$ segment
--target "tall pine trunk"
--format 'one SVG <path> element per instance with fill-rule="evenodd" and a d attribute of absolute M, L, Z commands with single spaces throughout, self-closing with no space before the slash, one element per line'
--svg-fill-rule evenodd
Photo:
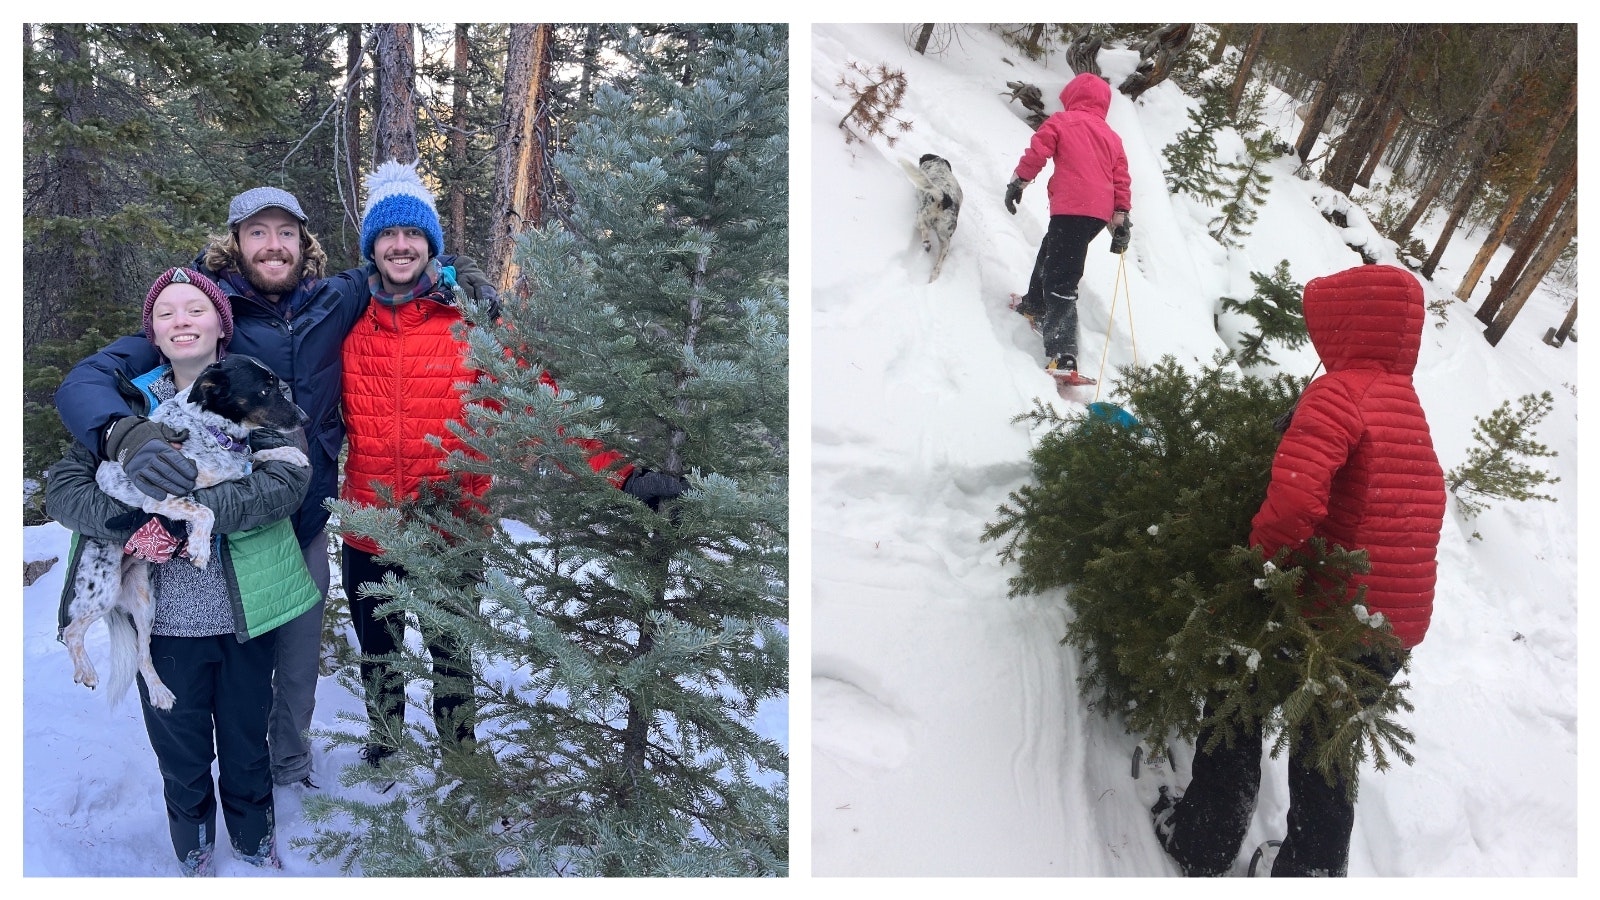
<path fill-rule="evenodd" d="M 519 272 L 510 255 L 517 235 L 530 228 L 538 227 L 544 221 L 543 190 L 549 149 L 546 143 L 550 24 L 515 23 L 511 25 L 504 87 L 502 124 L 504 131 L 497 156 L 495 190 L 496 228 L 491 240 L 490 271 L 504 292 L 514 289 Z"/>
<path fill-rule="evenodd" d="M 1417 198 L 1411 209 L 1389 237 L 1402 246 L 1408 241 L 1412 230 L 1435 201 L 1459 161 L 1465 154 L 1469 146 L 1476 141 L 1483 128 L 1490 124 L 1490 114 L 1514 75 L 1522 68 L 1522 55 L 1519 44 L 1518 52 L 1508 53 L 1448 152 L 1444 155 L 1431 176 L 1418 193 Z"/>
<path fill-rule="evenodd" d="M 1366 26 L 1355 24 L 1346 24 L 1342 30 L 1338 41 L 1325 67 L 1321 83 L 1308 111 L 1301 133 L 1295 143 L 1296 152 L 1302 164 L 1306 162 L 1329 116 L 1332 112 L 1340 95 L 1350 60 L 1361 41 L 1362 31 Z"/>
<path fill-rule="evenodd" d="M 1468 300 L 1527 198 L 1537 183 L 1540 171 L 1544 168 L 1562 132 L 1575 114 L 1577 103 L 1577 81 L 1574 77 L 1565 103 L 1550 120 L 1540 143 L 1540 151 L 1530 167 L 1530 175 L 1514 184 L 1503 212 L 1465 273 L 1455 293 L 1457 298 L 1464 301 Z M 1571 174 L 1575 178 L 1577 165 L 1574 160 Z"/>
<path fill-rule="evenodd" d="M 1577 212 L 1575 203 L 1569 203 L 1529 263 L 1517 276 L 1515 282 L 1507 292 L 1505 301 L 1484 333 L 1485 339 L 1493 346 L 1497 345 L 1533 291 L 1574 239 L 1577 231 Z"/>
<path fill-rule="evenodd" d="M 1554 187 L 1510 259 L 1497 277 L 1487 297 L 1475 314 L 1482 323 L 1491 324 L 1507 297 L 1512 284 L 1517 278 L 1568 198 L 1575 189 L 1577 177 L 1577 164 L 1574 160 L 1563 180 Z"/>
<path fill-rule="evenodd" d="M 1267 26 L 1259 23 L 1254 29 L 1238 66 L 1229 95 L 1228 114 L 1230 118 L 1237 118 L 1239 106 L 1245 92 L 1253 65 L 1263 43 Z M 1223 46 L 1223 40 L 1219 36 L 1218 46 Z M 1213 64 L 1218 60 L 1212 59 Z"/>
<path fill-rule="evenodd" d="M 467 160 L 467 108 L 469 63 L 468 24 L 456 24 L 454 39 L 454 81 L 452 95 L 452 128 L 448 140 L 450 165 L 453 175 L 448 199 L 450 234 L 455 242 L 457 251 L 462 253 L 466 230 L 466 194 L 464 182 Z"/>
<path fill-rule="evenodd" d="M 418 159 L 418 149 L 416 123 L 415 74 L 413 26 L 407 23 L 377 25 L 376 55 L 377 61 L 378 102 L 375 119 L 373 168 L 389 160 L 410 164 Z"/>

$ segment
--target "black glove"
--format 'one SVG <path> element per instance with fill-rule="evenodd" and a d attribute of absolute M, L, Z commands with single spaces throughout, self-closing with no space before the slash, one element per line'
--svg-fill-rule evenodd
<path fill-rule="evenodd" d="M 181 442 L 189 436 L 188 429 L 176 429 L 139 416 L 128 416 L 117 420 L 108 427 L 103 441 L 106 459 L 119 461 L 130 481 L 142 492 L 156 499 L 187 495 L 195 489 L 198 467 L 171 444 Z"/>
<path fill-rule="evenodd" d="M 1131 238 L 1131 222 L 1126 212 L 1123 212 L 1123 224 L 1112 226 L 1112 237 L 1110 247 L 1110 252 L 1119 255 L 1123 253 L 1128 249 Z"/>
<path fill-rule="evenodd" d="M 456 274 L 456 281 L 473 299 L 481 301 L 496 299 L 497 291 L 486 275 L 474 260 L 464 255 L 457 255 L 453 264 Z"/>
<path fill-rule="evenodd" d="M 685 491 L 686 485 L 681 479 L 670 475 L 641 468 L 634 471 L 624 483 L 622 490 L 645 503 L 653 510 L 657 510 L 661 499 L 673 499 Z"/>
<path fill-rule="evenodd" d="M 1005 198 L 1005 205 L 1009 213 L 1016 215 L 1016 206 L 1021 200 L 1023 190 L 1030 182 L 1023 181 L 1021 178 L 1015 177 L 1008 183 Z"/>
<path fill-rule="evenodd" d="M 250 452 L 255 453 L 273 449 L 292 446 L 298 448 L 303 454 L 308 452 L 307 442 L 303 429 L 295 429 L 287 433 L 270 428 L 257 428 L 250 431 L 247 441 Z"/>

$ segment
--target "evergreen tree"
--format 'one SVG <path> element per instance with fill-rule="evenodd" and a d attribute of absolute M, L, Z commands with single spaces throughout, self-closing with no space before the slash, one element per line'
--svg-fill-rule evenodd
<path fill-rule="evenodd" d="M 1162 150 L 1166 180 L 1170 193 L 1184 192 L 1203 202 L 1214 202 L 1223 198 L 1222 184 L 1226 181 L 1217 167 L 1215 133 L 1228 124 L 1227 99 L 1223 90 L 1211 84 L 1201 93 L 1201 107 L 1187 111 L 1192 126 L 1179 134 L 1173 142 Z"/>
<path fill-rule="evenodd" d="M 1061 417 L 1042 404 L 1024 418 L 1051 428 L 1031 453 L 1034 482 L 1013 493 L 983 538 L 1003 542 L 1000 556 L 1020 569 L 1011 582 L 1013 596 L 1065 589 L 1073 615 L 1065 640 L 1082 653 L 1081 693 L 1091 707 L 1118 717 L 1151 747 L 1163 748 L 1171 734 L 1192 741 L 1199 733 L 1204 697 L 1218 700 L 1211 719 L 1228 735 L 1245 722 L 1262 721 L 1278 732 L 1275 753 L 1287 747 L 1287 735 L 1306 731 L 1319 749 L 1318 766 L 1327 775 L 1351 773 L 1367 757 L 1383 768 L 1393 753 L 1409 762 L 1409 734 L 1393 718 L 1406 705 L 1403 683 L 1385 687 L 1352 660 L 1361 652 L 1399 647 L 1381 617 L 1343 599 L 1350 576 L 1366 570 L 1366 556 L 1315 542 L 1304 556 L 1263 561 L 1260 550 L 1243 546 L 1264 495 L 1278 438 L 1271 421 L 1297 392 L 1292 378 L 1240 379 L 1223 360 L 1191 376 L 1169 356 L 1153 366 L 1125 368 L 1115 396 L 1136 419 L 1127 425 L 1102 406 Z"/>
<path fill-rule="evenodd" d="M 1293 281 L 1290 275 L 1288 260 L 1282 260 L 1270 275 L 1252 271 L 1250 276 L 1257 289 L 1249 300 L 1241 301 L 1228 297 L 1221 298 L 1221 305 L 1225 310 L 1250 316 L 1257 322 L 1258 331 L 1242 333 L 1240 345 L 1234 350 L 1239 366 L 1274 365 L 1266 349 L 1268 341 L 1275 341 L 1291 349 L 1303 346 L 1310 340 L 1303 317 L 1302 302 L 1304 286 Z"/>
<path fill-rule="evenodd" d="M 1455 495 L 1461 510 L 1469 516 L 1476 516 L 1488 508 L 1490 499 L 1528 500 L 1533 499 L 1555 501 L 1553 496 L 1536 492 L 1540 486 L 1559 482 L 1559 478 L 1524 463 L 1521 458 L 1556 457 L 1556 453 L 1533 439 L 1532 429 L 1553 409 L 1553 395 L 1547 390 L 1537 397 L 1531 394 L 1520 396 L 1515 413 L 1510 401 L 1503 401 L 1487 418 L 1476 417 L 1473 435 L 1479 446 L 1471 448 L 1465 463 L 1447 473 L 1447 487 Z"/>
<path fill-rule="evenodd" d="M 238 160 L 250 136 L 292 117 L 291 97 L 303 83 L 296 58 L 267 45 L 263 37 L 282 26 L 242 24 L 64 24 L 40 25 L 38 37 L 27 44 L 23 83 L 23 338 L 24 472 L 36 475 L 62 455 L 70 441 L 50 401 L 69 366 L 113 340 L 138 329 L 140 299 L 160 268 L 191 259 L 210 229 L 224 217 L 227 201 L 249 169 Z"/>
<path fill-rule="evenodd" d="M 1226 186 L 1221 214 L 1212 220 L 1211 236 L 1225 246 L 1234 247 L 1242 246 L 1241 239 L 1248 236 L 1250 227 L 1256 220 L 1258 207 L 1265 201 L 1272 178 L 1266 171 L 1267 163 L 1277 156 L 1273 146 L 1275 140 L 1272 132 L 1264 132 L 1245 139 L 1245 148 L 1240 161 L 1223 164 L 1222 168 L 1237 175 L 1230 183 L 1224 178 Z"/>
<path fill-rule="evenodd" d="M 341 510 L 346 527 L 382 536 L 386 559 L 403 564 L 411 577 L 382 587 L 395 607 L 475 648 L 478 747 L 463 754 L 439 749 L 429 724 L 411 725 L 382 773 L 361 765 L 345 771 L 346 782 L 398 777 L 402 785 L 382 804 L 313 797 L 307 814 L 324 823 L 340 814 L 353 821 L 318 830 L 315 853 L 379 875 L 784 875 L 788 864 L 786 753 L 754 728 L 763 702 L 787 693 L 787 33 L 783 26 L 713 25 L 636 35 L 626 49 L 634 69 L 627 92 L 604 86 L 556 164 L 574 199 L 569 222 L 528 233 L 519 244 L 519 263 L 531 282 L 530 296 L 506 295 L 500 320 L 469 300 L 471 360 L 484 374 L 470 389 L 465 454 L 452 455 L 447 468 L 493 475 L 481 515 L 457 516 L 448 485 L 399 509 Z M 587 464 L 596 440 L 653 470 L 685 478 L 688 491 L 655 507 L 636 501 Z M 411 677 L 423 677 L 426 663 L 407 651 Z M 364 741 L 365 721 L 341 741 Z M 539 380 L 546 370 L 560 383 L 559 392 Z"/>

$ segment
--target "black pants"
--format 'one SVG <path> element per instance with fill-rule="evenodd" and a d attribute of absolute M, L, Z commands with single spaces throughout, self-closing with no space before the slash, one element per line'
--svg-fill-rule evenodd
<path fill-rule="evenodd" d="M 276 633 L 271 632 L 241 644 L 233 634 L 205 637 L 151 636 L 151 654 L 157 673 L 177 697 L 172 710 L 152 708 L 142 676 L 137 680 L 147 732 L 163 777 L 163 792 L 174 850 L 181 862 L 195 853 L 209 853 L 214 842 L 218 796 L 233 847 L 243 855 L 256 856 L 273 849 L 273 797 L 267 738 L 268 718 L 273 699 L 272 682 Z M 211 771 L 214 758 L 219 772 L 214 792 Z"/>
<path fill-rule="evenodd" d="M 1213 876 L 1226 874 L 1236 858 L 1255 811 L 1261 776 L 1263 733 L 1259 725 L 1236 736 L 1232 747 L 1221 743 L 1213 750 L 1205 749 L 1212 735 L 1210 729 L 1201 730 L 1192 769 L 1192 779 L 1171 817 L 1172 832 L 1166 848 L 1190 876 Z M 1297 738 L 1291 741 L 1288 759 L 1289 808 L 1286 834 L 1271 873 L 1273 877 L 1322 875 L 1340 877 L 1347 875 L 1349 843 L 1354 821 L 1354 806 L 1348 799 L 1347 784 L 1342 780 L 1331 786 L 1315 768 L 1308 742 Z M 1403 660 L 1362 657 L 1361 663 L 1388 681 L 1398 672 Z"/>
<path fill-rule="evenodd" d="M 432 659 L 433 675 L 432 709 L 439 739 L 467 746 L 473 741 L 475 708 L 470 653 L 450 637 L 422 628 L 425 645 Z M 341 552 L 343 582 L 361 652 L 366 657 L 378 657 L 396 652 L 405 623 L 399 615 L 377 617 L 376 608 L 388 599 L 365 595 L 359 587 L 368 582 L 381 582 L 387 571 L 402 579 L 408 574 L 399 566 L 380 563 L 374 555 L 346 544 Z M 367 702 L 369 721 L 376 726 L 380 720 L 396 731 L 404 721 L 405 700 L 403 680 L 383 662 L 365 658 L 361 664 L 362 680 L 368 691 Z"/>
<path fill-rule="evenodd" d="M 1020 306 L 1024 312 L 1042 319 L 1040 328 L 1047 356 L 1054 359 L 1069 355 L 1076 357 L 1078 351 L 1077 330 L 1077 289 L 1083 273 L 1089 244 L 1107 225 L 1105 221 L 1085 216 L 1053 215 L 1039 249 L 1027 292 Z"/>

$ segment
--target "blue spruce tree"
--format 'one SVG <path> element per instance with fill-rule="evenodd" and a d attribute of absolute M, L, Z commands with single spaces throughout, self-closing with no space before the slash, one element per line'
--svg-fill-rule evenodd
<path fill-rule="evenodd" d="M 443 757 L 424 714 L 371 782 L 397 778 L 402 784 L 376 804 L 339 800 L 307 805 L 314 815 L 354 820 L 319 832 L 316 851 L 374 875 L 787 875 L 787 755 L 759 726 L 764 717 L 787 714 L 787 32 L 783 26 L 712 25 L 639 32 L 628 45 L 625 80 L 597 92 L 594 109 L 554 163 L 573 203 L 559 223 L 525 234 L 516 253 L 528 290 L 501 297 L 499 315 L 469 300 L 471 360 L 483 375 L 468 391 L 467 447 L 448 467 L 494 477 L 476 521 L 450 514 L 452 497 L 425 498 L 399 511 L 344 511 L 346 525 L 383 533 L 385 547 L 414 577 L 385 587 L 396 606 L 473 647 L 477 705 L 477 747 Z M 625 464 L 683 482 L 683 494 L 642 502 L 619 488 Z"/>

